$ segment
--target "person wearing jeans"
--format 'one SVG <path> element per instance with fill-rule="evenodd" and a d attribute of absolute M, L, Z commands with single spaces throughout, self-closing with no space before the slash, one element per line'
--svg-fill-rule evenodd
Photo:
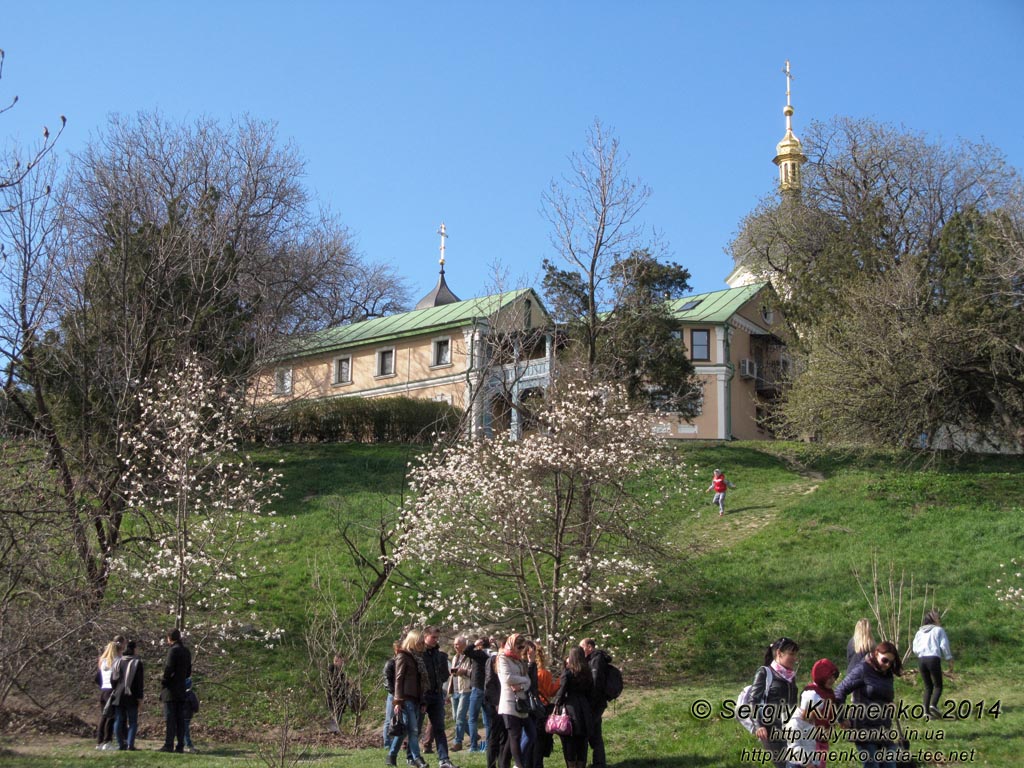
<path fill-rule="evenodd" d="M 455 768 L 450 761 L 448 745 L 445 730 L 445 696 L 446 684 L 450 674 L 447 655 L 439 647 L 440 630 L 435 627 L 428 627 L 423 634 L 424 653 L 423 658 L 427 673 L 428 686 L 423 696 L 426 716 L 429 720 L 433 737 L 435 741 L 438 760 L 438 768 Z"/>
<path fill-rule="evenodd" d="M 144 696 L 144 672 L 142 662 L 135 655 L 137 644 L 133 641 L 128 641 L 123 657 L 119 661 L 113 675 L 116 678 L 111 698 L 115 708 L 114 730 L 120 750 L 135 750 L 135 740 L 138 727 L 138 703 Z"/>
<path fill-rule="evenodd" d="M 448 689 L 451 695 L 453 718 L 455 722 L 455 731 L 454 742 L 451 748 L 453 752 L 463 749 L 463 741 L 469 731 L 468 720 L 469 709 L 471 698 L 473 661 L 465 655 L 468 643 L 466 636 L 460 636 L 455 640 L 454 647 L 456 652 L 451 669 L 451 677 L 448 682 Z"/>
<path fill-rule="evenodd" d="M 404 639 L 396 656 L 395 673 L 395 688 L 393 702 L 393 713 L 400 713 L 406 727 L 407 735 L 391 739 L 386 766 L 396 766 L 396 757 L 404 739 L 407 743 L 407 756 L 409 765 L 418 768 L 425 768 L 426 764 L 420 752 L 419 737 L 421 718 L 421 703 L 423 694 L 421 684 L 420 669 L 424 647 L 421 633 L 417 630 L 410 630 Z"/>
<path fill-rule="evenodd" d="M 485 638 L 479 638 L 472 645 L 468 644 L 463 653 L 472 663 L 470 675 L 470 686 L 467 727 L 470 738 L 470 752 L 483 752 L 478 731 L 478 719 L 482 716 L 485 735 L 490 731 L 491 726 L 489 710 L 484 706 L 485 698 L 485 677 L 486 665 L 490 656 L 486 649 L 486 642 Z"/>

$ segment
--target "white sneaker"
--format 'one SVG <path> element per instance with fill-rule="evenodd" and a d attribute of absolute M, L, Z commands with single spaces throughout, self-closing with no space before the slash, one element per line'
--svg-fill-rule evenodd
<path fill-rule="evenodd" d="M 104 751 L 115 750 L 118 748 L 117 745 L 112 742 L 107 742 L 102 745 L 99 748 Z"/>

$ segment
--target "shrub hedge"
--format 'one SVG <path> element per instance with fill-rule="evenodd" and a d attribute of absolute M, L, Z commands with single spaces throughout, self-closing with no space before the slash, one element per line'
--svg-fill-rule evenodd
<path fill-rule="evenodd" d="M 257 412 L 250 423 L 251 440 L 265 443 L 340 442 L 373 443 L 379 442 L 430 443 L 436 439 L 436 434 L 443 434 L 459 427 L 463 410 L 445 403 L 405 397 L 367 398 L 340 398 L 311 401 L 297 401 L 282 407 L 268 407 Z"/>

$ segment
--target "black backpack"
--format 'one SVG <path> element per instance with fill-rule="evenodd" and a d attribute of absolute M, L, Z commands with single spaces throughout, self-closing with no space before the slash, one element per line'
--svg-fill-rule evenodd
<path fill-rule="evenodd" d="M 605 686 L 605 698 L 609 701 L 617 699 L 621 694 L 623 690 L 623 680 L 621 672 L 618 668 L 609 662 L 606 667 Z"/>
<path fill-rule="evenodd" d="M 386 661 L 382 671 L 382 678 L 386 691 L 391 694 L 395 694 L 396 659 L 393 657 Z"/>
<path fill-rule="evenodd" d="M 496 667 L 496 663 L 497 655 L 489 657 L 485 663 L 485 672 L 484 695 L 485 700 L 493 706 L 497 707 L 500 701 L 501 693 L 500 681 Z"/>

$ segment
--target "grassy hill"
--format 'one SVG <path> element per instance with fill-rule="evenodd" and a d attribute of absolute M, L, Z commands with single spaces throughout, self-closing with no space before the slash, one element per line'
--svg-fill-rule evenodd
<path fill-rule="evenodd" d="M 872 615 L 860 585 L 871 591 L 873 566 L 883 591 L 903 579 L 904 625 L 917 625 L 925 600 L 947 610 L 944 621 L 956 656 L 956 674 L 947 679 L 944 696 L 956 701 L 962 718 L 906 725 L 919 731 L 915 750 L 975 750 L 973 759 L 940 761 L 944 764 L 1016 765 L 1024 722 L 1020 638 L 1024 614 L 998 602 L 991 587 L 1002 574 L 999 565 L 1022 553 L 1024 537 L 1024 459 L 994 457 L 915 465 L 912 457 L 896 453 L 840 454 L 800 444 L 680 445 L 677 449 L 693 480 L 658 523 L 668 540 L 694 549 L 692 557 L 665 567 L 655 609 L 637 624 L 632 645 L 615 650 L 628 682 L 625 694 L 607 713 L 606 737 L 610 763 L 621 767 L 733 766 L 747 763 L 740 750 L 759 746 L 739 725 L 723 716 L 723 703 L 749 682 L 767 643 L 784 633 L 802 645 L 801 686 L 816 658 L 830 657 L 845 669 L 845 647 L 857 618 Z M 278 539 L 261 543 L 263 560 L 274 565 L 252 587 L 264 617 L 287 632 L 284 644 L 274 649 L 240 646 L 229 660 L 211 665 L 204 712 L 195 727 L 265 722 L 267 729 L 280 724 L 280 703 L 287 688 L 304 690 L 307 667 L 302 640 L 313 564 L 338 576 L 348 568 L 337 538 L 345 521 L 374 520 L 382 507 L 401 498 L 404 468 L 415 450 L 396 446 L 317 445 L 265 450 L 253 455 L 283 470 L 285 493 L 278 514 L 287 525 Z M 104 755 L 78 745 L 32 747 L 0 755 L 25 765 L 104 763 Z M 379 766 L 383 751 L 326 745 L 309 755 L 311 765 Z M 246 747 L 209 745 L 203 756 L 189 758 L 190 765 L 261 764 Z M 720 519 L 705 492 L 713 467 L 722 467 L 736 488 L 729 493 L 727 516 Z M 920 702 L 920 687 L 913 658 L 896 690 L 909 704 Z M 139 752 L 119 764 L 162 765 L 159 755 Z M 459 753 L 456 763 L 483 768 L 483 756 Z M 299 693 L 315 713 L 321 696 Z M 308 731 L 318 727 L 308 712 L 301 721 Z M 369 730 L 376 729 L 379 704 L 371 714 Z M 547 764 L 562 765 L 559 748 Z M 158 716 L 155 709 L 144 715 L 153 724 Z"/>

